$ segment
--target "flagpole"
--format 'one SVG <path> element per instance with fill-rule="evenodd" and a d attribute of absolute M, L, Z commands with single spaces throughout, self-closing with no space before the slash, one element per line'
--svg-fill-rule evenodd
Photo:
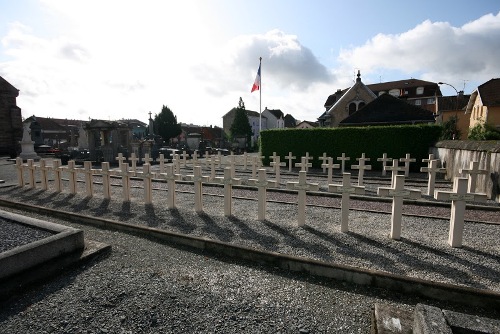
<path fill-rule="evenodd" d="M 262 57 L 259 57 L 260 78 L 259 97 L 259 139 L 260 141 L 260 136 L 262 125 L 262 106 L 261 102 L 262 88 L 262 70 L 261 65 Z"/>

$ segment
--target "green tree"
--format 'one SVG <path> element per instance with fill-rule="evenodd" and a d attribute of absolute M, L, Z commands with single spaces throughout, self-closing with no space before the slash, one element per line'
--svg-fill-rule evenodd
<path fill-rule="evenodd" d="M 245 137 L 247 140 L 247 146 L 250 145 L 250 141 L 252 133 L 252 129 L 246 112 L 244 103 L 241 97 L 240 98 L 239 103 L 236 109 L 235 116 L 230 128 L 230 133 L 232 140 L 236 137 Z"/>
<path fill-rule="evenodd" d="M 449 140 L 460 139 L 461 135 L 461 133 L 457 126 L 458 122 L 458 117 L 456 116 L 452 116 L 452 117 L 442 124 L 442 133 L 440 137 L 440 140 Z"/>
<path fill-rule="evenodd" d="M 495 127 L 488 123 L 484 124 L 482 122 L 478 122 L 475 126 L 469 129 L 468 138 L 470 140 L 500 140 L 500 130 L 496 129 Z"/>
<path fill-rule="evenodd" d="M 155 115 L 154 121 L 155 129 L 156 133 L 162 137 L 164 141 L 168 142 L 172 138 L 176 137 L 181 134 L 182 130 L 180 124 L 177 123 L 177 119 L 173 112 L 166 106 L 164 104 L 160 113 Z"/>

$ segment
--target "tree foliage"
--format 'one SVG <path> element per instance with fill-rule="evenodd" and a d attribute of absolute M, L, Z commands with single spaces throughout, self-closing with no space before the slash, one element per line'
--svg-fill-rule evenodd
<path fill-rule="evenodd" d="M 168 141 L 172 138 L 176 137 L 181 134 L 182 130 L 180 124 L 177 123 L 177 119 L 171 110 L 166 106 L 164 104 L 160 113 L 155 115 L 154 121 L 155 129 L 156 133 L 163 137 L 163 141 Z"/>
<path fill-rule="evenodd" d="M 252 134 L 252 129 L 246 112 L 244 103 L 241 97 L 240 98 L 239 103 L 236 109 L 235 116 L 230 128 L 230 133 L 232 138 L 239 137 L 243 137 L 247 138 L 247 143 L 250 144 L 250 138 Z"/>
<path fill-rule="evenodd" d="M 490 124 L 486 123 L 486 124 L 479 122 L 473 127 L 469 129 L 468 138 L 470 140 L 500 140 L 500 131 Z"/>
<path fill-rule="evenodd" d="M 458 122 L 458 117 L 456 116 L 452 116 L 452 117 L 442 124 L 442 128 L 443 128 L 440 140 L 456 140 L 460 139 L 461 135 L 461 131 L 459 130 L 457 126 Z"/>

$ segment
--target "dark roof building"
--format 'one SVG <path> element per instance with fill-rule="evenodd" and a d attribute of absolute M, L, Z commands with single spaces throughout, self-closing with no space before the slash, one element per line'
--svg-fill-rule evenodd
<path fill-rule="evenodd" d="M 434 115 L 432 112 L 406 102 L 389 94 L 383 94 L 340 122 L 339 126 L 357 126 L 380 125 L 393 125 L 410 124 L 433 123 L 435 122 Z"/>
<path fill-rule="evenodd" d="M 21 110 L 17 105 L 16 100 L 19 94 L 19 90 L 17 89 L 6 80 L 0 76 L 0 155 L 7 155 L 14 158 L 21 149 L 19 143 L 22 139 L 23 129 Z"/>

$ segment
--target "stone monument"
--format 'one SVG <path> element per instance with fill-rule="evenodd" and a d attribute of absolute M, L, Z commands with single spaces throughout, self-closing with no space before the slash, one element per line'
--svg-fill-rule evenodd
<path fill-rule="evenodd" d="M 24 123 L 23 126 L 23 136 L 21 142 L 20 140 L 21 148 L 21 152 L 19 156 L 21 159 L 26 160 L 28 159 L 39 160 L 40 158 L 36 153 L 34 150 L 34 141 L 31 140 L 31 138 L 30 123 Z"/>

